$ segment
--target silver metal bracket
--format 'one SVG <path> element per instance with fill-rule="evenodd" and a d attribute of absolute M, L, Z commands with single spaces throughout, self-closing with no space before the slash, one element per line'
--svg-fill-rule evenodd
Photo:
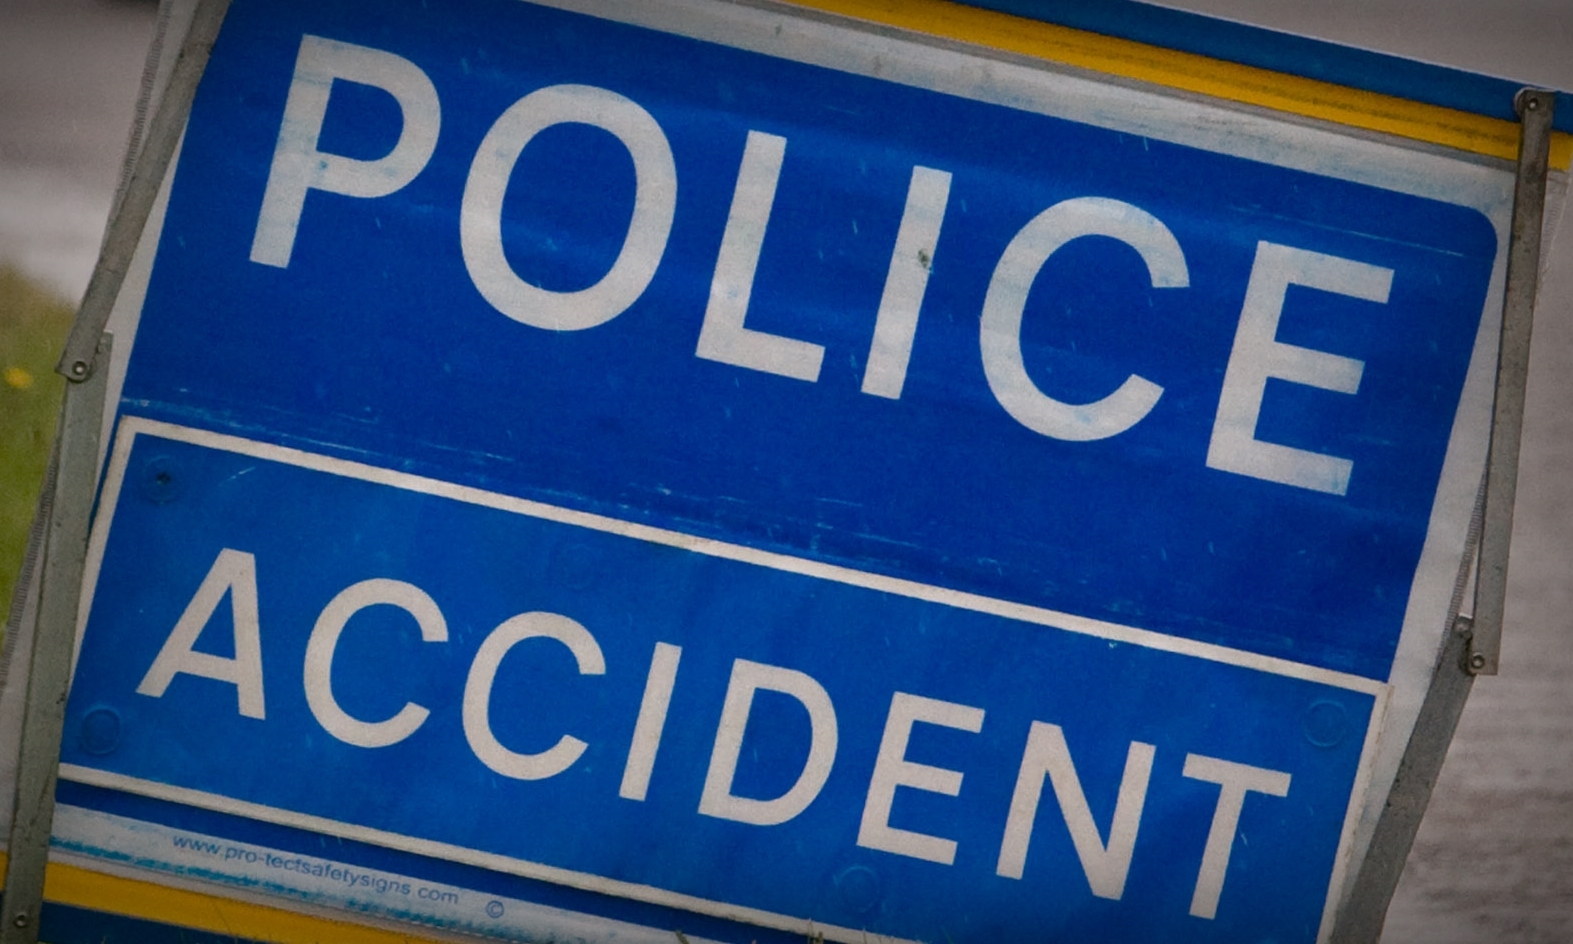
<path fill-rule="evenodd" d="M 1524 88 L 1514 100 L 1522 122 L 1495 395 L 1486 474 L 1465 550 L 1477 560 L 1473 616 L 1457 614 L 1465 592 L 1469 560 L 1463 563 L 1452 607 L 1455 615 L 1372 839 L 1331 935 L 1331 944 L 1374 944 L 1380 939 L 1389 906 L 1476 676 L 1496 673 L 1499 662 L 1502 618 L 1534 304 L 1538 280 L 1554 99 L 1553 92 Z"/>
<path fill-rule="evenodd" d="M 1444 644 L 1416 724 L 1350 896 L 1342 907 L 1329 944 L 1373 944 L 1379 942 L 1390 903 L 1475 678 L 1464 665 L 1472 637 L 1471 619 L 1466 616 L 1458 616 Z"/>
<path fill-rule="evenodd" d="M 90 280 L 56 371 L 74 384 L 87 380 L 99 366 L 94 353 L 102 335 L 188 118 L 196 90 L 231 0 L 199 0 L 192 23 L 180 50 L 170 81 L 159 103 L 132 172 L 110 224 L 97 265 Z"/>
<path fill-rule="evenodd" d="M 57 433 L 58 460 L 55 489 L 45 534 L 37 622 L 29 661 L 14 809 L 9 840 L 0 935 L 0 944 L 37 944 L 65 709 L 73 655 L 90 520 L 98 472 L 98 445 L 107 386 L 107 371 L 99 371 L 88 382 L 67 385 Z M 111 338 L 103 333 L 94 355 L 100 360 L 109 357 Z"/>
<path fill-rule="evenodd" d="M 31 650 L 27 666 L 25 701 L 0 916 L 0 944 L 37 944 L 42 910 L 66 700 L 70 680 L 89 529 L 99 470 L 99 441 L 108 386 L 108 364 L 112 341 L 105 329 L 190 114 L 196 92 L 231 0 L 199 0 L 167 84 L 116 204 L 99 258 L 56 369 L 68 382 L 55 442 L 55 479 L 42 541 L 41 573 Z"/>
<path fill-rule="evenodd" d="M 1545 200 L 1555 102 L 1555 92 L 1525 88 L 1518 93 L 1514 104 L 1521 118 L 1520 141 L 1486 479 L 1486 498 L 1473 609 L 1473 630 L 1466 660 L 1467 671 L 1479 675 L 1495 675 L 1499 669 L 1501 641 L 1533 315 L 1538 287 Z"/>

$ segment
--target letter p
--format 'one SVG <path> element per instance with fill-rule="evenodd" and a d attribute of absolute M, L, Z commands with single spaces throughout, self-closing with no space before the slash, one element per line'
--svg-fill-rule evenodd
<path fill-rule="evenodd" d="M 388 52 L 307 35 L 301 41 L 250 254 L 251 261 L 281 268 L 288 266 L 307 190 L 315 189 L 360 198 L 384 197 L 404 187 L 422 170 L 434 151 L 441 121 L 437 92 L 427 75 L 411 61 Z M 403 122 L 394 147 L 380 159 L 364 160 L 321 152 L 317 148 L 333 82 L 339 79 L 372 86 L 392 94 L 399 106 Z"/>

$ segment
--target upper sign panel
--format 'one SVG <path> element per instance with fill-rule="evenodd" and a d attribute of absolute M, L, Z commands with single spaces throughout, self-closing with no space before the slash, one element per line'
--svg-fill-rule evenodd
<path fill-rule="evenodd" d="M 1381 679 L 1389 672 L 1495 258 L 1496 233 L 1465 188 L 1462 206 L 1185 143 L 1193 109 L 1174 103 L 1169 139 L 1058 118 L 973 64 L 979 82 L 936 69 L 925 88 L 516 1 L 452 6 L 243 3 L 235 4 L 193 111 L 125 395 L 143 415 L 258 435 L 501 491 Z M 1075 82 L 1046 76 L 1039 97 L 1077 107 Z M 728 11 L 758 34 L 771 14 Z M 1126 91 L 1132 113 L 1149 115 L 1154 97 Z"/>

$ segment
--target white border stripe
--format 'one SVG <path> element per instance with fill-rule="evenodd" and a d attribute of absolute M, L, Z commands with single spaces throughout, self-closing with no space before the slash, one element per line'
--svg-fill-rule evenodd
<path fill-rule="evenodd" d="M 819 579 L 1076 633 L 1299 679 L 1373 695 L 1385 693 L 1386 683 L 1351 674 L 1042 608 L 858 570 L 518 498 L 343 459 L 134 416 L 123 417 L 104 493 L 103 506 L 90 548 L 86 585 L 94 587 L 135 436 L 147 435 L 475 505 Z M 86 609 L 78 621 L 78 649 L 86 621 Z"/>
<path fill-rule="evenodd" d="M 435 841 L 265 806 L 188 788 L 173 786 L 72 764 L 60 764 L 59 777 L 78 783 L 123 791 L 170 802 L 418 854 L 432 858 L 480 867 L 488 870 L 768 928 L 812 936 L 817 935 L 846 944 L 915 944 L 920 942 L 872 934 L 860 929 L 852 929 L 691 896 L 637 883 L 619 881 Z"/>
<path fill-rule="evenodd" d="M 1218 100 L 1166 86 L 1112 76 L 932 34 L 860 21 L 835 13 L 768 0 L 639 0 L 526 0 L 531 5 L 552 8 L 791 61 L 1173 143 L 1471 207 L 1489 216 L 1505 236 L 1514 176 L 1511 162 L 1390 134 L 1353 128 L 1320 119 L 1271 111 L 1261 107 Z"/>
<path fill-rule="evenodd" d="M 477 936 L 517 941 L 544 939 L 559 944 L 676 944 L 673 928 L 597 916 L 363 864 L 343 863 L 317 852 L 283 849 L 113 814 L 82 806 L 59 804 L 56 811 L 53 862 L 73 857 L 85 868 L 146 883 L 148 868 L 159 872 L 159 878 L 210 898 L 237 898 L 277 909 L 282 895 L 290 910 L 336 921 L 352 920 L 408 935 L 414 922 L 420 938 L 474 944 Z M 323 873 L 334 867 L 369 880 L 363 884 Z M 309 866 L 292 870 L 266 861 L 271 856 Z M 404 889 L 378 888 L 373 879 L 408 883 Z M 690 944 L 724 944 L 688 933 Z"/>
<path fill-rule="evenodd" d="M 1374 789 L 1373 774 L 1379 758 L 1379 745 L 1392 700 L 1393 686 L 1389 685 L 1373 706 L 1338 846 L 1339 853 L 1334 865 L 1317 938 L 1318 944 L 1326 944 L 1330 939 L 1346 885 L 1353 880 L 1355 871 L 1351 850 L 1361 828 L 1367 799 Z"/>

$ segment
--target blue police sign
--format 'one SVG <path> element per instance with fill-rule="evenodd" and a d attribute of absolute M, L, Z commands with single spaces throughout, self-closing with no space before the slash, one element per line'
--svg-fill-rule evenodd
<path fill-rule="evenodd" d="M 89 566 L 92 591 L 68 713 L 59 843 L 78 851 L 444 928 L 557 939 L 870 940 L 1314 941 L 1324 934 L 1418 694 L 1412 667 L 1438 639 L 1483 451 L 1481 396 L 1511 177 L 1477 163 L 797 13 L 676 0 L 631 10 L 599 3 L 235 0 L 192 110 L 134 340 Z"/>

